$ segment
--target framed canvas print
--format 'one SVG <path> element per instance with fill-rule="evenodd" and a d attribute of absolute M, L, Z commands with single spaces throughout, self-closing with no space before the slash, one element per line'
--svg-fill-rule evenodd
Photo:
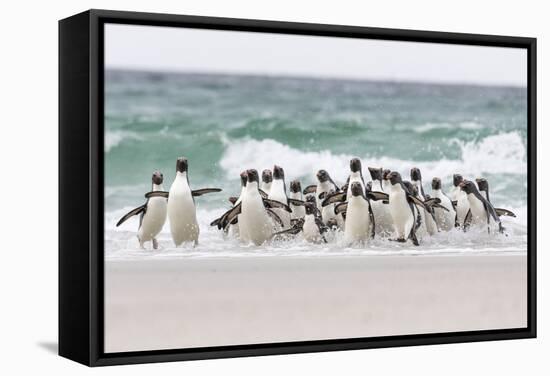
<path fill-rule="evenodd" d="M 536 179 L 535 175 L 536 115 L 536 40 L 531 38 L 110 11 L 94 9 L 59 21 L 60 143 L 59 354 L 90 366 L 103 365 L 523 338 L 536 336 Z"/>

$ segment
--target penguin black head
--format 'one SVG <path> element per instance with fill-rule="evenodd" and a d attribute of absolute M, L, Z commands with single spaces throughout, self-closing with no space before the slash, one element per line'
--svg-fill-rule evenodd
<path fill-rule="evenodd" d="M 316 175 L 320 183 L 323 183 L 329 180 L 331 178 L 326 170 L 319 170 Z"/>
<path fill-rule="evenodd" d="M 413 167 L 410 172 L 411 180 L 414 181 L 420 181 L 422 180 L 421 173 L 419 169 L 415 167 Z"/>
<path fill-rule="evenodd" d="M 247 175 L 247 181 L 248 183 L 253 182 L 258 182 L 259 180 L 259 178 L 257 170 L 253 169 L 250 169 L 246 171 Z"/>
<path fill-rule="evenodd" d="M 441 179 L 437 177 L 434 177 L 432 180 L 432 189 L 435 190 L 440 190 L 441 188 Z"/>
<path fill-rule="evenodd" d="M 356 158 L 354 158 L 350 160 L 350 168 L 351 172 L 360 172 L 362 168 L 360 159 Z"/>
<path fill-rule="evenodd" d="M 488 185 L 488 181 L 484 178 L 478 178 L 477 177 L 476 182 L 480 191 L 483 191 L 488 192 L 489 188 Z"/>
<path fill-rule="evenodd" d="M 360 183 L 358 182 L 353 182 L 350 187 L 352 196 L 356 197 L 358 196 L 362 196 L 363 194 L 363 189 Z"/>
<path fill-rule="evenodd" d="M 394 171 L 390 173 L 389 173 L 388 177 L 392 185 L 400 184 L 402 181 L 401 175 L 398 172 Z"/>
<path fill-rule="evenodd" d="M 387 180 L 389 179 L 389 175 L 391 172 L 392 171 L 388 169 L 384 169 L 386 170 L 383 170 L 382 177 L 383 180 Z"/>
<path fill-rule="evenodd" d="M 367 192 L 372 191 L 372 181 L 370 181 L 366 183 L 365 189 Z"/>
<path fill-rule="evenodd" d="M 310 202 L 308 199 L 305 204 L 304 203 L 306 215 L 314 215 L 316 211 L 316 207 L 315 202 Z"/>
<path fill-rule="evenodd" d="M 262 182 L 266 183 L 271 183 L 273 179 L 273 178 L 271 170 L 267 169 L 264 169 L 262 173 Z"/>
<path fill-rule="evenodd" d="M 284 171 L 282 167 L 275 165 L 274 164 L 273 171 L 273 179 L 284 179 Z"/>
<path fill-rule="evenodd" d="M 453 185 L 456 187 L 458 187 L 463 180 L 463 176 L 459 174 L 454 174 L 453 177 Z"/>
<path fill-rule="evenodd" d="M 383 169 L 381 168 L 376 168 L 368 167 L 369 172 L 372 180 L 379 180 L 381 181 L 383 177 Z"/>
<path fill-rule="evenodd" d="M 290 192 L 295 193 L 297 193 L 301 192 L 301 185 L 299 181 L 298 180 L 294 180 L 290 182 Z"/>
<path fill-rule="evenodd" d="M 157 185 L 161 185 L 163 182 L 163 174 L 159 171 L 154 171 L 153 175 L 152 176 L 152 182 Z"/>
<path fill-rule="evenodd" d="M 176 168 L 177 171 L 182 173 L 187 171 L 188 169 L 188 162 L 187 158 L 183 157 L 181 157 L 177 159 Z"/>
<path fill-rule="evenodd" d="M 241 186 L 246 186 L 247 180 L 247 171 L 242 171 L 244 172 L 241 172 L 240 176 L 241 182 Z"/>
<path fill-rule="evenodd" d="M 475 185 L 472 181 L 467 180 L 463 180 L 459 185 L 462 191 L 466 192 L 467 194 L 474 193 L 478 191 Z"/>

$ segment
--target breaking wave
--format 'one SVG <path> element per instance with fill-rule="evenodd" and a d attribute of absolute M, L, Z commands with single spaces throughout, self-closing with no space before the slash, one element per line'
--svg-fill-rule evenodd
<path fill-rule="evenodd" d="M 449 147 L 459 147 L 461 151 L 461 159 L 445 159 L 426 161 L 405 160 L 387 157 L 374 157 L 367 154 L 359 156 L 363 161 L 365 167 L 369 166 L 389 168 L 398 171 L 406 177 L 411 167 L 416 166 L 427 173 L 424 179 L 434 177 L 447 178 L 459 172 L 467 176 L 474 177 L 485 174 L 526 174 L 527 169 L 526 160 L 526 148 L 518 131 L 487 136 L 479 140 L 468 142 L 451 139 Z M 226 149 L 220 161 L 220 165 L 225 171 L 228 177 L 236 177 L 244 168 L 256 168 L 261 171 L 276 164 L 283 166 L 289 178 L 306 177 L 312 179 L 317 170 L 325 169 L 337 180 L 341 182 L 347 178 L 349 167 L 349 160 L 355 155 L 343 154 L 336 154 L 329 151 L 302 151 L 281 143 L 272 139 L 257 140 L 249 138 L 235 140 L 225 140 Z"/>

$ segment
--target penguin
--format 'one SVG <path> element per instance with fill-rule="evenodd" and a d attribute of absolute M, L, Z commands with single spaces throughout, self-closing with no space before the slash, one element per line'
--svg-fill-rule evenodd
<path fill-rule="evenodd" d="M 170 229 L 173 241 L 176 246 L 180 246 L 184 243 L 193 242 L 194 246 L 198 246 L 199 230 L 199 226 L 197 221 L 194 197 L 209 193 L 218 192 L 223 191 L 218 188 L 207 188 L 196 190 L 191 190 L 189 183 L 188 172 L 188 160 L 184 157 L 179 157 L 176 162 L 176 176 L 168 192 L 153 191 L 146 194 L 146 198 L 159 197 L 157 196 L 168 198 L 167 208 L 167 212 L 170 224 Z"/>
<path fill-rule="evenodd" d="M 218 226 L 219 229 L 225 228 L 230 224 L 238 217 L 239 228 L 242 233 L 246 234 L 246 238 L 241 237 L 241 241 L 245 243 L 252 243 L 259 246 L 273 237 L 275 223 L 282 227 L 283 223 L 281 219 L 272 209 L 285 209 L 289 214 L 292 210 L 286 204 L 265 198 L 260 194 L 259 185 L 259 178 L 257 170 L 251 169 L 246 171 L 247 179 L 246 187 L 240 202 L 220 217 L 211 223 L 212 226 Z"/>
<path fill-rule="evenodd" d="M 364 190 L 366 187 L 362 172 L 362 167 L 360 159 L 356 158 L 352 158 L 350 161 L 350 174 L 347 179 L 346 184 L 339 189 L 334 183 L 334 188 L 331 188 L 329 192 L 325 194 L 321 202 L 321 207 L 324 207 L 330 204 L 335 203 L 346 201 L 346 197 L 351 197 L 351 184 L 355 182 L 359 183 Z"/>
<path fill-rule="evenodd" d="M 437 226 L 434 218 L 429 212 L 420 210 L 421 220 L 422 224 L 420 230 L 421 234 L 425 232 L 430 235 L 436 234 L 437 230 Z M 415 167 L 410 170 L 411 181 L 418 191 L 418 197 L 421 201 L 425 201 L 427 197 L 424 192 L 421 173 L 419 169 Z"/>
<path fill-rule="evenodd" d="M 349 187 L 350 195 L 347 199 L 346 220 L 346 224 L 344 230 L 344 241 L 346 245 L 366 242 L 371 236 L 371 228 L 374 228 L 374 223 L 372 223 L 373 216 L 369 201 L 365 195 L 364 187 L 357 181 L 351 182 L 351 178 Z"/>
<path fill-rule="evenodd" d="M 390 236 L 393 231 L 393 221 L 389 210 L 388 201 L 383 200 L 371 201 L 372 210 L 375 220 L 375 233 L 382 237 Z M 389 185 L 389 180 L 384 180 L 385 171 L 389 174 L 389 170 L 384 170 L 381 168 L 375 168 L 369 167 L 368 169 L 371 176 L 371 188 L 368 190 L 383 192 L 387 193 L 388 187 L 385 187 L 385 181 Z"/>
<path fill-rule="evenodd" d="M 288 197 L 286 191 L 286 184 L 285 180 L 284 171 L 282 167 L 274 165 L 273 169 L 272 180 L 271 186 L 268 193 L 268 199 L 280 202 L 288 205 Z M 291 216 L 289 212 L 285 211 L 285 209 L 274 208 L 273 210 L 283 222 L 282 229 L 286 229 L 290 227 L 290 222 Z"/>
<path fill-rule="evenodd" d="M 434 208 L 433 210 L 438 230 L 441 231 L 448 231 L 452 230 L 455 226 L 457 220 L 456 216 L 456 212 L 451 200 L 442 190 L 441 183 L 441 179 L 435 176 L 432 180 L 432 198 L 438 198 L 440 201 L 439 205 L 443 207 Z"/>
<path fill-rule="evenodd" d="M 291 215 L 291 219 L 299 219 L 305 217 L 305 209 L 304 205 L 296 205 L 294 200 L 299 200 L 297 201 L 303 202 L 302 190 L 300 181 L 296 180 L 290 181 L 290 196 L 289 201 L 291 201 L 289 206 L 291 207 L 292 211 Z"/>
<path fill-rule="evenodd" d="M 318 208 L 320 209 L 323 222 L 328 225 L 329 223 L 333 228 L 335 224 L 339 227 L 343 227 L 343 220 L 342 216 L 337 216 L 334 211 L 334 204 L 330 204 L 323 207 L 322 202 L 330 195 L 335 192 L 341 191 L 338 187 L 334 182 L 326 170 L 319 170 L 316 175 L 318 182 L 315 193 L 316 195 L 316 203 Z"/>
<path fill-rule="evenodd" d="M 268 195 L 269 195 L 272 184 L 273 178 L 272 171 L 268 169 L 264 169 L 262 173 L 262 181 L 260 187 L 260 189 Z"/>
<path fill-rule="evenodd" d="M 484 195 L 487 200 L 487 201 L 492 202 L 490 201 L 489 192 L 489 185 L 487 179 L 483 178 L 476 178 L 476 182 L 478 186 L 478 188 L 481 194 Z M 516 215 L 511 211 L 507 209 L 499 208 L 494 207 L 496 212 L 499 216 L 505 216 L 516 217 Z"/>
<path fill-rule="evenodd" d="M 471 181 L 463 180 L 460 184 L 461 189 L 466 193 L 470 206 L 470 210 L 466 216 L 464 225 L 466 229 L 469 225 L 483 226 L 487 226 L 488 233 L 491 233 L 491 229 L 496 225 L 498 225 L 498 231 L 503 234 L 504 230 L 501 221 L 493 206 L 478 190 L 475 184 Z"/>
<path fill-rule="evenodd" d="M 415 207 L 417 205 L 426 210 L 423 202 L 419 198 L 415 197 L 409 188 L 403 182 L 401 176 L 398 172 L 394 171 L 388 175 L 391 185 L 389 193 L 389 206 L 393 221 L 394 227 L 398 242 L 406 242 L 409 238 L 415 246 L 419 245 L 416 233 L 421 223 L 421 217 Z"/>
<path fill-rule="evenodd" d="M 245 171 L 240 173 L 241 189 L 239 197 L 230 197 L 229 201 L 235 206 L 240 203 L 245 190 L 247 179 L 247 175 Z M 238 222 L 238 216 L 230 225 L 227 232 L 225 233 L 229 233 L 235 237 L 241 237 L 247 239 L 246 234 L 240 230 Z"/>
<path fill-rule="evenodd" d="M 302 232 L 305 240 L 314 243 L 321 243 L 319 242 L 327 243 L 324 233 L 328 231 L 329 228 L 323 223 L 320 212 L 316 205 L 316 200 L 314 196 L 308 196 L 304 205 L 305 217 L 293 220 L 293 225 L 290 229 L 284 230 L 274 234 L 274 235 L 289 234 L 293 234 L 295 235 Z"/>
<path fill-rule="evenodd" d="M 140 214 L 140 221 L 137 236 L 141 248 L 144 249 L 144 243 L 148 241 L 152 241 L 153 249 L 158 249 L 158 242 L 156 238 L 162 229 L 165 223 L 167 214 L 167 200 L 163 197 L 152 197 L 146 200 L 145 204 L 130 211 L 121 218 L 115 226 L 119 226 L 132 216 Z M 163 191 L 163 175 L 160 171 L 155 171 L 152 176 L 152 192 Z"/>
<path fill-rule="evenodd" d="M 462 175 L 458 174 L 453 174 L 453 187 L 451 191 L 451 199 L 455 207 L 457 217 L 456 218 L 456 226 L 464 228 L 464 223 L 466 216 L 470 210 L 470 206 L 469 201 L 465 192 L 461 189 L 460 185 L 464 180 Z"/>

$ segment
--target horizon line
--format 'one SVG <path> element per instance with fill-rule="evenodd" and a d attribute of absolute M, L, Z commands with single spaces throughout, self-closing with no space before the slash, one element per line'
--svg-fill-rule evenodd
<path fill-rule="evenodd" d="M 451 81 L 438 81 L 430 80 L 422 81 L 415 79 L 370 78 L 366 77 L 330 76 L 309 75 L 305 74 L 277 73 L 256 73 L 206 70 L 194 69 L 189 70 L 167 69 L 155 69 L 136 67 L 110 66 L 105 66 L 104 71 L 119 71 L 156 74 L 207 75 L 255 77 L 272 78 L 285 78 L 335 81 L 370 82 L 401 84 L 418 84 L 448 86 L 464 86 L 485 87 L 502 88 L 527 89 L 527 85 L 508 83 L 504 83 L 500 84 L 496 83 L 463 82 Z"/>

